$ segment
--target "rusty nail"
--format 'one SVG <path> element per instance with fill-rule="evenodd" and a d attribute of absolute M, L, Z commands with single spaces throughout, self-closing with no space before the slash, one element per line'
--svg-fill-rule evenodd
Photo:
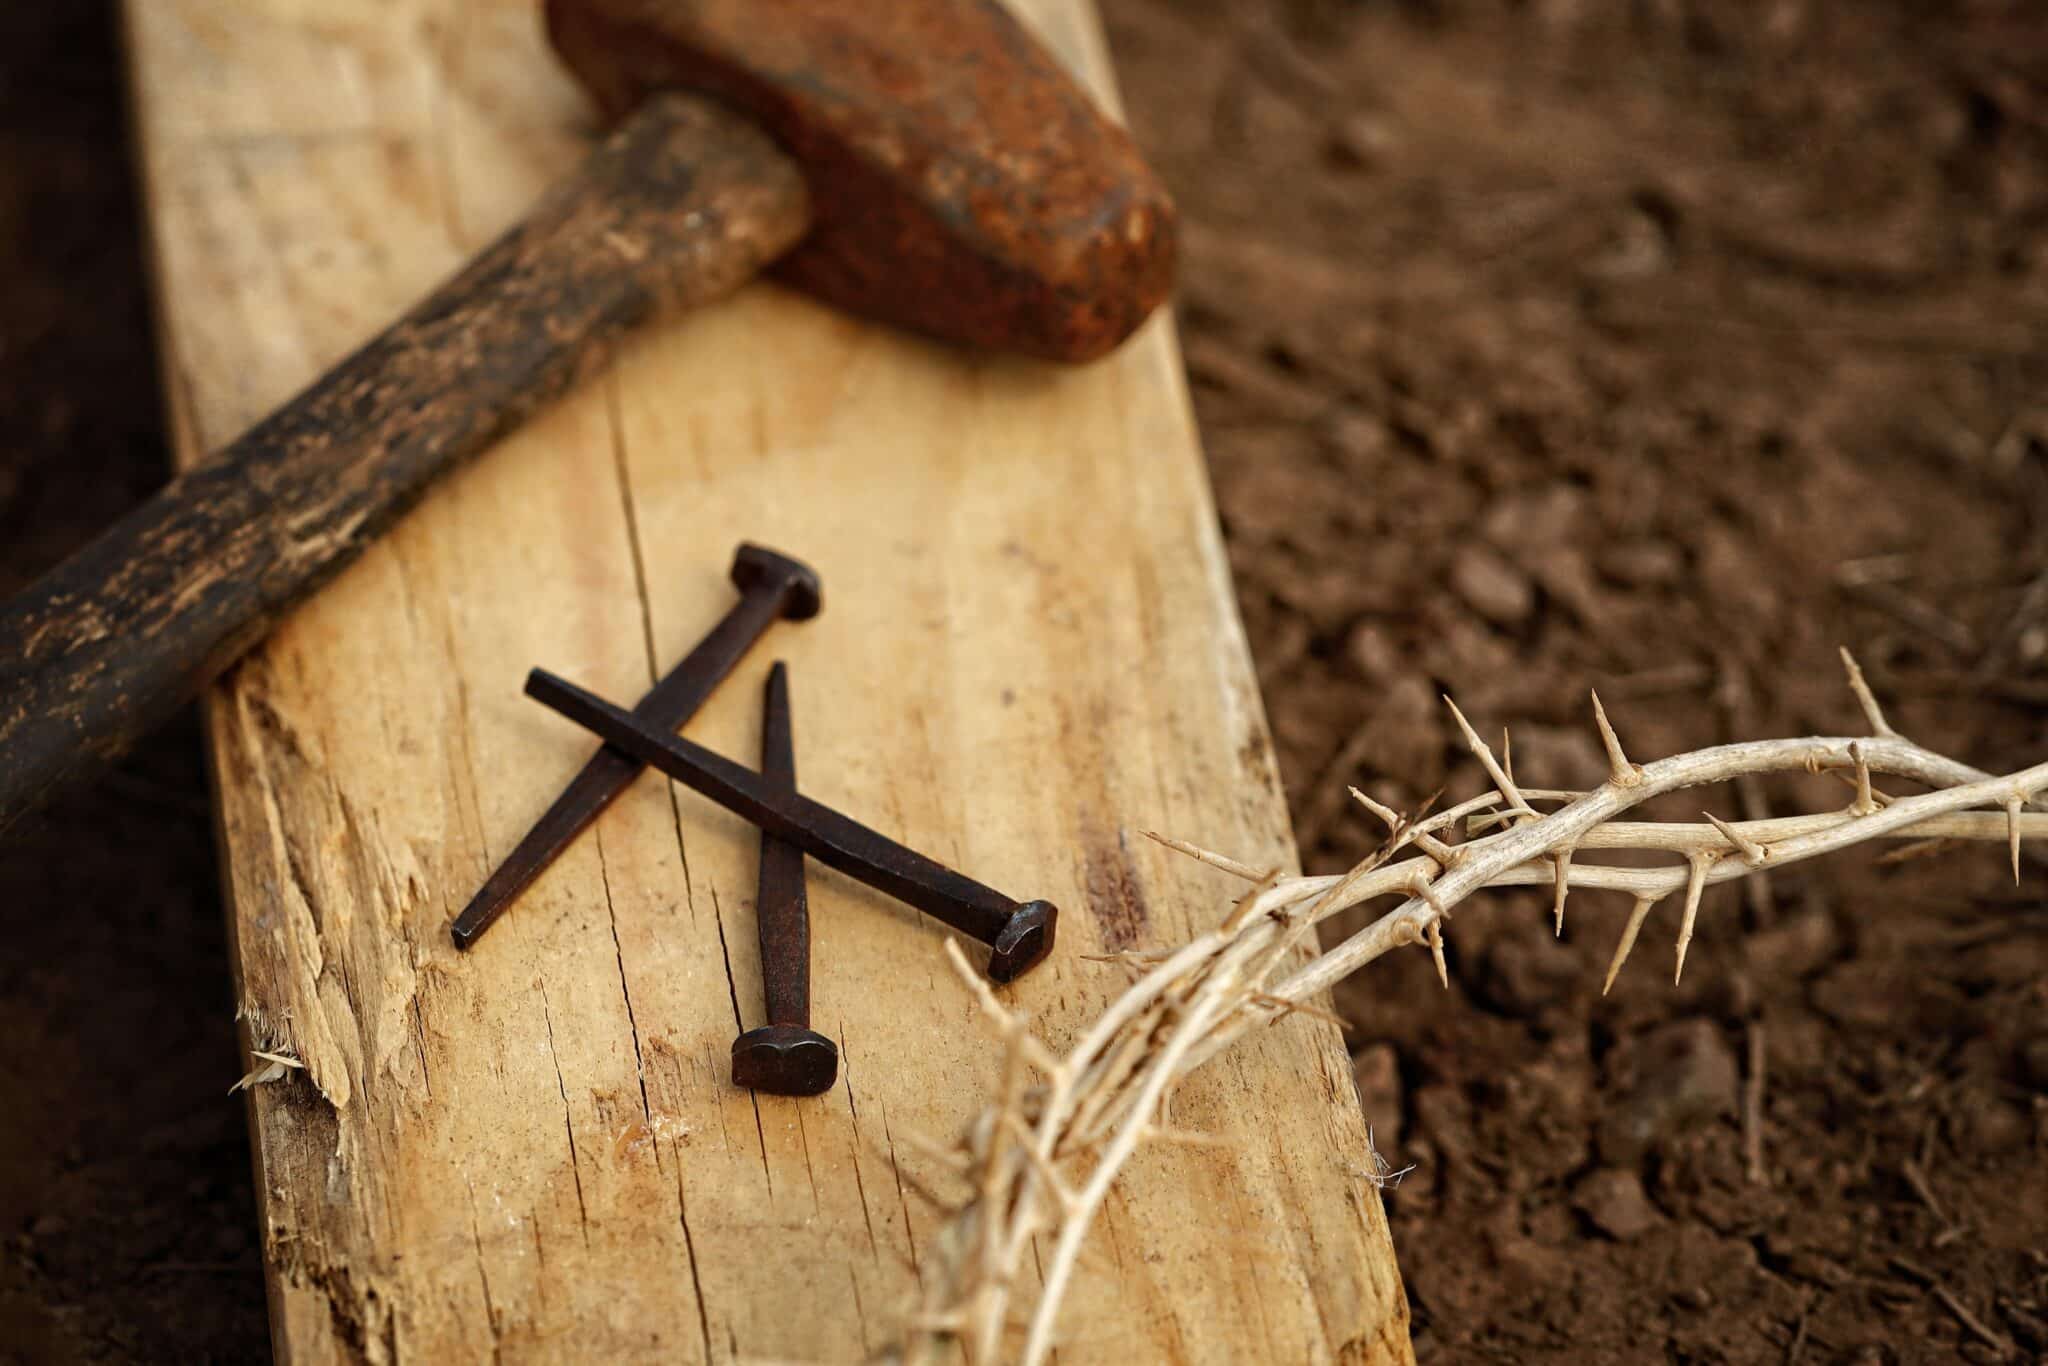
<path fill-rule="evenodd" d="M 801 848 L 806 854 L 949 925 L 993 949 L 986 975 L 998 983 L 1008 982 L 1039 963 L 1054 946 L 1058 909 L 1044 900 L 1019 903 L 791 789 L 780 789 L 754 772 L 696 744 L 647 725 L 629 712 L 538 668 L 528 675 L 528 695 L 765 831 Z"/>
<path fill-rule="evenodd" d="M 794 1096 L 816 1095 L 830 1089 L 836 1079 L 838 1056 L 834 1042 L 810 1029 L 810 938 L 803 851 L 766 831 L 762 832 L 757 893 L 757 928 L 768 1024 L 738 1035 L 731 1049 L 734 1083 L 750 1089 Z M 770 671 L 765 693 L 761 779 L 793 794 L 796 783 L 792 721 L 785 665 L 779 660 Z"/>
<path fill-rule="evenodd" d="M 798 561 L 761 546 L 743 543 L 736 551 L 729 577 L 743 595 L 711 632 L 639 702 L 632 715 L 646 724 L 671 730 L 684 725 L 776 619 L 804 620 L 821 609 L 821 587 L 816 573 Z M 645 765 L 609 746 L 599 750 L 495 871 L 451 926 L 456 947 L 469 949 L 512 902 L 642 771 Z"/>

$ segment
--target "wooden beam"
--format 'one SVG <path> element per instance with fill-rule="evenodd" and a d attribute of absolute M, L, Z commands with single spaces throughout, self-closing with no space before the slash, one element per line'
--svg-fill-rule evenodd
<path fill-rule="evenodd" d="M 1235 889 L 1136 835 L 1158 827 L 1256 861 L 1293 866 L 1291 838 L 1167 320 L 1108 362 L 1078 372 L 953 354 L 764 286 L 636 340 L 616 365 L 448 484 L 214 689 L 206 700 L 247 1041 L 304 1065 L 249 1091 L 276 1347 L 286 1361 L 851 1359 L 887 1345 L 942 1217 L 919 1193 L 947 1183 L 905 1136 L 954 1134 L 988 1095 L 999 1053 L 943 961 L 937 927 L 813 865 L 816 1024 L 843 1044 L 842 1084 L 812 1102 L 749 1096 L 728 1081 L 729 1040 L 762 1015 L 752 921 L 755 833 L 686 792 L 644 777 L 470 954 L 450 947 L 447 921 L 588 752 L 586 738 L 519 695 L 535 663 L 629 703 L 725 610 L 733 544 L 756 538 L 814 563 L 826 583 L 823 616 L 784 627 L 690 727 L 693 738 L 740 757 L 757 745 L 760 670 L 789 659 L 805 789 L 1012 893 L 1050 896 L 1066 909 L 1057 958 L 1012 989 L 1055 1041 L 1092 1019 L 1123 979 L 1084 953 L 1180 941 L 1221 911 Z M 130 0 L 127 8 L 178 458 L 215 449 L 377 328 L 513 218 L 583 147 L 591 116 L 544 50 L 531 0 Z M 1181 1092 L 1171 1122 L 1226 1138 L 1225 1148 L 1162 1145 L 1132 1165 L 1062 1319 L 1071 1360 L 1407 1360 L 1406 1316 L 1340 1039 L 1328 1026 L 1296 1018 L 1208 1068 Z M 1023 9 L 1052 46 L 1107 92 L 1110 68 L 1088 0 L 1034 0 Z"/>

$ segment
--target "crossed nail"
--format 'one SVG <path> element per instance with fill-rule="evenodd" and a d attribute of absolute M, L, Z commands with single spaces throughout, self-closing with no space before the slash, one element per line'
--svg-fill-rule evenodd
<path fill-rule="evenodd" d="M 809 927 L 803 860 L 808 855 L 937 919 L 992 949 L 987 972 L 994 982 L 1009 982 L 1042 961 L 1054 946 L 1058 909 L 1045 900 L 1018 902 L 797 791 L 786 667 L 776 663 L 766 688 L 762 768 L 758 773 L 675 735 L 775 620 L 813 617 L 821 607 L 820 581 L 805 565 L 767 549 L 742 544 L 730 574 L 743 596 L 713 631 L 630 712 L 539 668 L 528 675 L 527 693 L 606 742 L 466 907 L 451 928 L 457 946 L 468 949 L 536 876 L 649 765 L 758 827 L 763 835 L 756 911 L 769 1024 L 742 1034 L 733 1044 L 734 1081 L 753 1089 L 804 1096 L 830 1089 L 837 1072 L 837 1048 L 809 1027 Z"/>

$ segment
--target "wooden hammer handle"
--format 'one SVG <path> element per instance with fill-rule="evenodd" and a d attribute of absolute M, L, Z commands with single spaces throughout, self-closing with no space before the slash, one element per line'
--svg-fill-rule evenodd
<path fill-rule="evenodd" d="M 97 772 L 259 641 L 291 606 L 341 569 L 421 497 L 428 486 L 603 362 L 621 332 L 658 310 L 702 303 L 735 289 L 801 237 L 810 224 L 810 205 L 800 170 L 763 132 L 707 100 L 670 93 L 650 99 L 521 223 L 393 325 L 217 455 L 170 482 L 159 494 L 0 608 L 0 831 L 66 784 Z"/>

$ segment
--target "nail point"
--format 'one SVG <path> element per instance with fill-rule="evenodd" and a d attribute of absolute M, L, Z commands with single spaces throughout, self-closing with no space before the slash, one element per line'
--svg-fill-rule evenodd
<path fill-rule="evenodd" d="M 635 705 L 635 717 L 665 729 L 676 729 L 696 711 L 777 617 L 795 619 L 815 615 L 821 604 L 819 578 L 808 566 L 763 547 L 743 543 L 736 551 L 730 576 L 745 598 Z M 636 778 L 643 765 L 610 748 L 597 752 L 489 877 L 453 924 L 453 938 L 457 949 L 469 949 L 536 877 Z M 762 616 L 761 603 L 772 599 L 776 616 Z M 536 669 L 526 684 L 530 696 L 542 673 Z"/>

